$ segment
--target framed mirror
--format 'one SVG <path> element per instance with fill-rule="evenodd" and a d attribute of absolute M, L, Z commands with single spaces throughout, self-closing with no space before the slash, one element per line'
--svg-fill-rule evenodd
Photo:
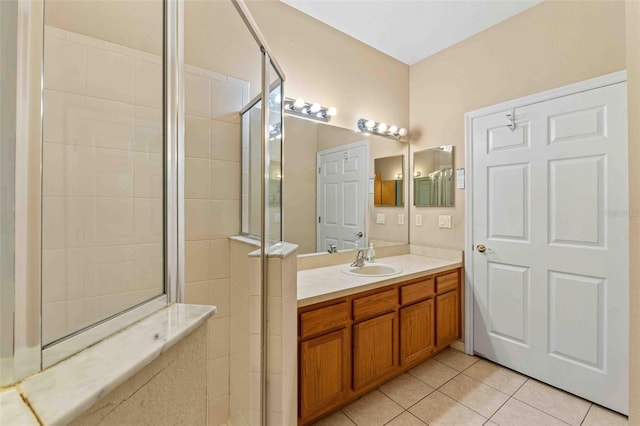
<path fill-rule="evenodd" d="M 453 145 L 447 145 L 415 152 L 413 159 L 414 205 L 418 207 L 453 207 L 454 199 L 453 172 Z"/>
<path fill-rule="evenodd" d="M 405 162 L 408 157 L 408 143 L 292 116 L 287 114 L 284 118 L 286 133 L 285 137 L 282 174 L 283 178 L 283 240 L 299 245 L 299 254 L 324 253 L 366 247 L 370 242 L 376 247 L 408 244 L 408 207 L 404 201 L 408 196 L 407 185 L 400 184 L 394 199 L 400 199 L 400 208 L 395 204 L 388 206 L 375 205 L 374 187 L 377 161 L 388 158 L 394 159 L 397 170 L 395 174 L 404 173 L 408 166 Z"/>
<path fill-rule="evenodd" d="M 374 183 L 374 206 L 379 207 L 404 207 L 404 155 L 398 155 L 389 157 L 377 158 L 374 161 L 374 168 L 375 172 Z"/>

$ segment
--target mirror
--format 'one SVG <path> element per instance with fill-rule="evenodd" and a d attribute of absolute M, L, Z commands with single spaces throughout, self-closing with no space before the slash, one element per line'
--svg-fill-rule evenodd
<path fill-rule="evenodd" d="M 398 156 L 394 156 L 375 159 L 374 198 L 374 206 L 378 207 L 387 206 L 400 207 L 404 206 L 404 192 L 403 188 L 404 166 L 404 154 Z"/>
<path fill-rule="evenodd" d="M 453 206 L 453 196 L 454 192 L 453 181 L 453 145 L 447 145 L 435 148 L 419 151 L 414 153 L 414 205 L 418 207 L 432 206 L 435 207 L 448 207 Z"/>
<path fill-rule="evenodd" d="M 374 205 L 375 168 L 379 162 L 391 158 L 402 175 L 408 166 L 404 162 L 408 155 L 408 144 L 384 137 L 362 133 L 285 114 L 285 131 L 283 181 L 283 222 L 284 240 L 299 245 L 299 254 L 326 252 L 332 249 L 341 250 L 367 246 L 370 242 L 378 247 L 408 243 L 408 208 L 404 202 L 408 195 L 406 185 L 399 183 L 399 194 L 395 197 L 400 200 L 400 209 L 395 202 L 391 207 Z"/>

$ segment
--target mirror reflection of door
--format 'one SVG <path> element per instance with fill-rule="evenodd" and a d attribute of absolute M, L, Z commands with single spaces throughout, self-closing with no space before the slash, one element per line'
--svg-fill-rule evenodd
<path fill-rule="evenodd" d="M 332 246 L 338 250 L 351 249 L 366 246 L 365 226 L 367 197 L 366 189 L 367 183 L 368 157 L 369 145 L 367 140 L 318 152 L 317 157 L 318 170 L 317 185 L 317 212 L 318 216 L 317 233 L 317 251 L 329 250 Z"/>

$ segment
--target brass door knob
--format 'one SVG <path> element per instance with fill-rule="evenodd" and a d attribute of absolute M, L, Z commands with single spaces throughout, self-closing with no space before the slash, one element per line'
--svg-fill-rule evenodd
<path fill-rule="evenodd" d="M 486 251 L 486 247 L 484 245 L 480 244 L 476 246 L 477 251 L 481 253 L 485 252 Z"/>

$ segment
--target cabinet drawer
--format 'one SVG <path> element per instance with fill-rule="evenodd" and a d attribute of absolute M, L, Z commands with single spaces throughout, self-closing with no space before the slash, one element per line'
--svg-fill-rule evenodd
<path fill-rule="evenodd" d="M 368 296 L 353 300 L 353 315 L 355 321 L 377 315 L 392 311 L 396 308 L 398 298 L 396 289 L 388 290 Z"/>
<path fill-rule="evenodd" d="M 433 296 L 434 292 L 434 278 L 430 278 L 423 281 L 418 282 L 402 286 L 400 289 L 400 296 L 401 304 L 404 305 L 428 298 Z"/>
<path fill-rule="evenodd" d="M 348 322 L 348 307 L 347 302 L 342 302 L 337 304 L 305 312 L 300 315 L 300 329 L 301 337 L 303 338 L 319 334 L 324 332 L 341 328 L 346 326 Z"/>
<path fill-rule="evenodd" d="M 447 291 L 453 290 L 458 288 L 458 270 L 441 276 L 436 277 L 436 293 L 440 294 Z"/>

